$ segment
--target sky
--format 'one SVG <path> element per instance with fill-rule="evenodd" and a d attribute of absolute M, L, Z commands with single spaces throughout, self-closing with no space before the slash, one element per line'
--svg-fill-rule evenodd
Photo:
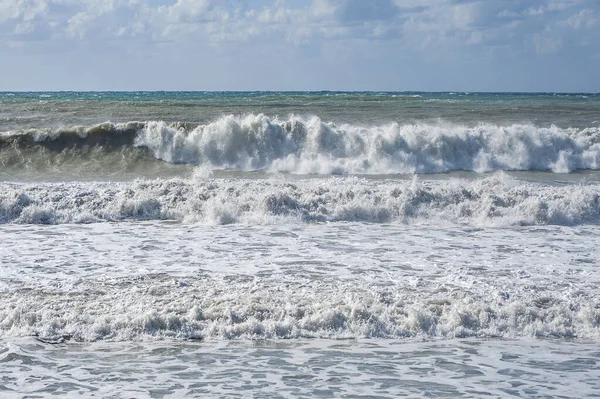
<path fill-rule="evenodd" d="M 0 0 L 0 91 L 37 90 L 377 90 L 400 91 L 509 91 L 600 92 L 600 0 L 179 0 Z"/>

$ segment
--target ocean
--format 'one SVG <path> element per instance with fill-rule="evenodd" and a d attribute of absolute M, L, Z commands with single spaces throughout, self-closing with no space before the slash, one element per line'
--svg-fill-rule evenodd
<path fill-rule="evenodd" d="M 333 92 L 0 92 L 0 397 L 223 398 L 344 398 L 453 397 L 600 398 L 600 94 L 500 93 Z"/>

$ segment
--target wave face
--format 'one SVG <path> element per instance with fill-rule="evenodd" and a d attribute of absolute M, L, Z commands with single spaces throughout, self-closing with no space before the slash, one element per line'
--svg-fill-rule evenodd
<path fill-rule="evenodd" d="M 483 226 L 508 225 L 571 225 L 596 224 L 600 222 L 600 183 L 555 185 L 519 182 L 503 174 L 495 175 L 478 180 L 421 181 L 373 180 L 354 177 L 333 177 L 326 179 L 309 179 L 290 182 L 282 180 L 206 179 L 210 171 L 199 169 L 190 180 L 179 179 L 146 181 L 142 180 L 128 183 L 55 183 L 33 184 L 0 183 L 0 222 L 46 224 L 81 223 L 146 220 L 171 220 L 208 224 L 253 224 L 355 221 L 379 223 L 453 223 Z"/>
<path fill-rule="evenodd" d="M 110 122 L 106 122 L 92 126 L 78 126 L 68 129 L 31 129 L 15 133 L 7 132 L 0 134 L 0 148 L 13 147 L 27 147 L 44 146 L 56 150 L 81 146 L 100 145 L 109 147 L 129 144 L 136 134 L 145 127 L 146 123 L 142 122 L 130 122 L 114 124 Z"/>
<path fill-rule="evenodd" d="M 470 126 L 445 123 L 431 124 L 407 124 L 391 123 L 383 125 L 363 126 L 325 122 L 317 117 L 291 117 L 285 120 L 270 118 L 262 114 L 227 115 L 211 123 L 197 126 L 183 123 L 169 124 L 157 121 L 114 124 L 108 122 L 97 126 L 54 131 L 33 130 L 0 136 L 0 151 L 5 152 L 11 149 L 43 147 L 58 151 L 87 148 L 94 146 L 109 148 L 144 148 L 151 157 L 173 164 L 204 165 L 213 169 L 249 171 L 287 172 L 297 174 L 383 174 L 438 173 L 457 171 L 491 172 L 500 170 L 511 171 L 551 171 L 557 173 L 567 173 L 577 170 L 600 170 L 600 129 L 596 127 L 583 128 L 536 127 L 530 124 L 497 125 L 486 123 Z M 4 165 L 9 165 L 15 159 L 5 156 Z"/>

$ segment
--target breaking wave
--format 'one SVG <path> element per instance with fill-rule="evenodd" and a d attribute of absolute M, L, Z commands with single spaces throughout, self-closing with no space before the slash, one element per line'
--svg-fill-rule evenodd
<path fill-rule="evenodd" d="M 124 281 L 122 286 L 104 280 L 93 285 L 74 289 L 67 294 L 57 289 L 33 290 L 25 295 L 16 293 L 4 300 L 9 306 L 0 309 L 0 336 L 38 336 L 43 340 L 57 343 L 66 340 L 86 341 L 113 340 L 123 341 L 168 338 L 201 340 L 206 339 L 386 338 L 523 337 L 561 337 L 599 339 L 600 309 L 597 302 L 583 298 L 563 300 L 556 295 L 548 297 L 525 295 L 514 298 L 501 291 L 487 293 L 485 297 L 459 291 L 453 294 L 405 289 L 393 289 L 375 284 L 358 284 L 354 281 L 304 285 L 300 282 L 250 282 L 211 278 L 179 280 L 159 275 L 150 279 L 132 279 Z"/>
<path fill-rule="evenodd" d="M 537 170 L 565 173 L 583 169 L 600 170 L 600 130 L 597 126 L 583 129 L 551 127 L 538 127 L 531 124 L 516 124 L 504 126 L 483 123 L 475 126 L 458 125 L 441 122 L 437 124 L 405 124 L 393 123 L 371 126 L 362 126 L 325 122 L 317 117 L 291 117 L 284 120 L 263 115 L 228 115 L 206 125 L 180 123 L 170 124 L 158 121 L 113 124 L 109 122 L 97 126 L 58 130 L 34 130 L 0 134 L 0 158 L 5 167 L 15 160 L 4 154 L 13 150 L 25 151 L 40 147 L 54 151 L 81 150 L 97 147 L 109 149 L 145 149 L 146 156 L 175 164 L 205 165 L 213 169 L 249 171 L 287 172 L 297 174 L 378 174 L 441 173 L 459 170 L 480 172 Z"/>
<path fill-rule="evenodd" d="M 281 180 L 207 179 L 206 170 L 201 170 L 189 179 L 171 179 L 141 180 L 123 183 L 0 183 L 0 223 L 58 224 L 150 220 L 171 220 L 209 224 L 265 224 L 285 222 L 298 223 L 353 221 L 380 223 L 453 223 L 473 225 L 567 225 L 596 224 L 600 222 L 600 183 L 575 183 L 553 184 L 519 182 L 502 173 L 476 180 L 421 181 L 416 178 L 411 181 L 366 179 L 357 177 L 330 177 L 326 179 L 301 179 L 293 182 Z"/>

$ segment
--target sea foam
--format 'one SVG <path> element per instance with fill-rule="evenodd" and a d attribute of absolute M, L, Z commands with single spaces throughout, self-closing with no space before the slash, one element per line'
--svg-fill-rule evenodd
<path fill-rule="evenodd" d="M 312 223 L 338 221 L 357 221 L 377 223 L 453 223 L 473 225 L 568 225 L 597 224 L 600 220 L 600 183 L 562 183 L 558 184 L 522 182 L 501 173 L 475 180 L 456 179 L 435 181 L 419 180 L 382 180 L 353 177 L 336 177 L 288 180 L 278 179 L 259 180 L 210 178 L 205 168 L 188 179 L 170 179 L 140 180 L 124 183 L 79 182 L 57 183 L 0 183 L 0 223 L 46 223 L 50 224 L 150 220 L 174 220 L 191 223 L 218 224 Z"/>
<path fill-rule="evenodd" d="M 553 126 L 544 128 L 528 125 L 499 126 L 490 124 L 481 124 L 471 127 L 439 122 L 437 125 L 392 123 L 378 126 L 362 126 L 327 123 L 317 117 L 305 118 L 293 117 L 287 120 L 273 119 L 261 114 L 241 116 L 229 115 L 207 125 L 199 126 L 190 131 L 170 126 L 163 122 L 149 122 L 135 139 L 135 145 L 147 147 L 155 157 L 171 163 L 210 163 L 213 167 L 222 169 L 283 171 L 301 174 L 329 174 L 334 173 L 367 174 L 436 173 L 460 170 L 482 172 L 501 170 L 546 170 L 558 173 L 568 173 L 577 169 L 599 169 L 600 165 L 600 132 L 599 128 L 577 129 L 563 129 Z"/>
<path fill-rule="evenodd" d="M 50 339 L 72 338 L 79 341 L 114 340 L 137 340 L 163 338 L 198 339 L 385 338 L 517 337 L 521 336 L 598 338 L 600 312 L 595 303 L 579 300 L 564 301 L 543 298 L 537 301 L 535 297 L 504 300 L 500 295 L 482 298 L 459 293 L 435 300 L 431 292 L 413 293 L 410 299 L 410 290 L 391 292 L 376 286 L 366 286 L 370 291 L 353 288 L 346 284 L 322 284 L 328 291 L 312 291 L 315 287 L 291 283 L 267 287 L 260 283 L 233 283 L 219 280 L 191 281 L 181 288 L 171 278 L 164 281 L 146 281 L 138 279 L 123 284 L 137 286 L 133 291 L 101 283 L 102 291 L 95 287 L 87 292 L 72 290 L 67 301 L 65 293 L 55 289 L 37 290 L 28 296 L 13 294 L 7 300 L 12 308 L 0 308 L 0 336 L 19 336 L 34 335 Z"/>
<path fill-rule="evenodd" d="M 149 223 L 40 227 L 4 226 L 0 251 L 4 277 L 0 282 L 0 338 L 37 335 L 42 340 L 57 342 L 70 339 L 79 341 L 169 339 L 222 339 L 377 338 L 538 337 L 600 338 L 600 301 L 594 249 L 600 240 L 594 228 L 546 227 L 505 229 L 392 225 L 384 227 L 358 223 L 335 223 L 295 226 L 185 226 L 153 222 Z"/>

